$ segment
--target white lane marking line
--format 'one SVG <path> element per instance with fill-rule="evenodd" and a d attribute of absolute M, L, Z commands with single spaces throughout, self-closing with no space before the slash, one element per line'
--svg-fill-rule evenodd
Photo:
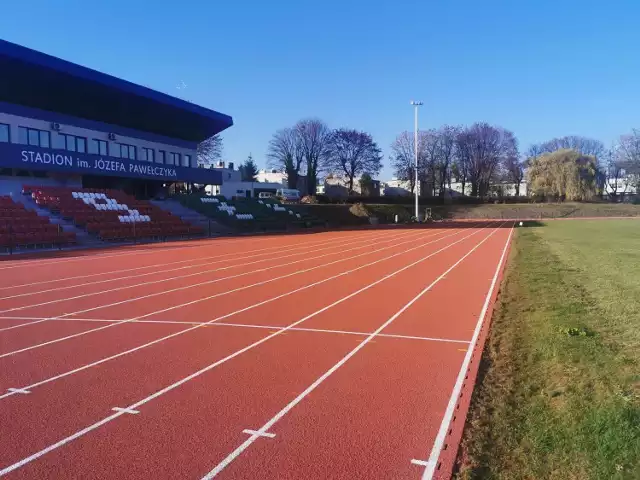
<path fill-rule="evenodd" d="M 64 445 L 107 423 L 125 414 L 124 412 L 119 411 L 89 427 L 79 431 L 72 435 L 56 443 L 51 445 L 31 456 L 21 460 L 1 470 L 0 471 L 0 477 L 5 475 L 50 452 Z"/>
<path fill-rule="evenodd" d="M 168 269 L 158 270 L 146 273 L 124 276 L 111 279 L 80 283 L 72 285 L 36 291 L 31 291 L 4 297 L 0 297 L 0 300 L 7 300 L 21 297 L 37 295 L 52 292 L 87 286 L 92 286 L 107 283 L 153 275 L 164 274 L 177 271 L 198 268 L 205 266 L 234 261 L 239 260 L 235 258 L 202 263 L 202 260 L 216 257 L 203 257 L 200 262 L 194 265 L 190 265 Z M 232 265 L 220 268 L 205 270 L 181 277 L 174 277 L 164 281 L 169 281 L 178 278 L 185 278 L 191 276 L 202 275 L 218 271 L 231 269 L 258 263 L 278 260 L 299 255 L 305 255 L 314 252 L 332 249 L 356 243 L 362 244 L 362 240 L 354 240 L 342 243 L 328 242 L 320 248 L 313 250 L 305 250 L 278 257 L 270 257 L 246 263 Z M 269 255 L 269 253 L 263 254 L 244 256 L 241 257 L 242 260 Z M 297 249 L 281 250 L 277 253 L 303 249 L 312 247 L 298 247 Z M 376 240 L 381 237 L 369 237 L 369 240 Z M 84 278 L 92 276 L 91 274 L 80 278 Z"/>
<path fill-rule="evenodd" d="M 251 328 L 256 328 L 274 330 L 281 330 L 287 328 L 284 326 L 276 326 L 257 324 L 226 323 L 222 322 L 210 323 L 212 321 L 192 322 L 194 321 L 160 320 L 120 320 L 100 319 L 78 318 L 49 318 L 45 320 L 64 322 L 114 323 L 122 322 L 135 323 L 185 325 L 192 325 Z M 441 342 L 461 343 L 468 344 L 471 340 L 452 339 L 440 337 L 433 337 L 415 336 L 396 334 L 380 334 L 377 336 L 382 337 L 402 339 L 410 339 Z M 306 328 L 292 328 L 291 331 L 310 332 L 340 334 L 367 336 L 370 332 L 349 331 L 345 330 Z M 4 318 L 0 316 L 0 321 Z"/>
<path fill-rule="evenodd" d="M 81 278 L 86 278 L 90 277 L 121 273 L 178 264 L 190 262 L 200 262 L 204 260 L 217 258 L 218 259 L 231 256 L 237 256 L 244 259 L 247 253 L 266 252 L 272 250 L 283 251 L 288 251 L 292 249 L 335 243 L 336 239 L 327 241 L 304 243 L 299 243 L 265 248 L 232 253 L 221 254 L 172 262 L 166 262 L 133 268 L 116 270 L 85 275 L 81 275 L 70 277 L 66 277 L 49 280 L 2 287 L 4 289 L 9 289 L 18 288 L 70 280 Z M 162 253 L 162 249 L 155 252 Z M 265 256 L 271 253 L 264 253 Z M 228 260 L 236 260 L 234 258 Z"/>
<path fill-rule="evenodd" d="M 127 407 L 131 409 L 135 409 L 197 377 L 236 357 L 281 334 L 281 332 L 276 332 L 253 343 L 225 357 L 182 379 Z M 19 461 L 0 470 L 0 476 L 7 474 L 80 437 L 123 415 L 122 411 L 116 413 L 97 422 Z M 329 309 L 399 273 L 406 270 L 476 234 L 477 231 L 452 243 L 447 246 L 393 272 L 327 306 L 290 325 L 293 327 L 316 315 Z"/>
<path fill-rule="evenodd" d="M 276 435 L 272 433 L 255 431 L 255 430 L 246 429 L 242 431 L 244 433 L 252 435 L 261 436 L 263 437 L 274 438 Z"/>
<path fill-rule="evenodd" d="M 0 354 L 0 359 L 28 351 L 64 341 L 70 339 L 74 338 L 90 333 L 106 329 L 116 325 L 129 322 L 129 320 L 125 320 L 118 322 L 99 327 L 84 331 L 74 334 L 33 345 L 16 350 Z"/>
<path fill-rule="evenodd" d="M 43 318 L 36 321 L 34 321 L 26 322 L 21 324 L 13 325 L 9 327 L 0 328 L 0 332 L 14 329 L 40 323 L 50 320 L 50 318 Z"/>
<path fill-rule="evenodd" d="M 126 323 L 130 323 L 146 317 L 208 300 L 269 283 L 320 268 L 323 268 L 333 264 L 343 262 L 343 259 L 334 261 L 284 275 L 223 292 L 217 293 L 213 295 L 152 312 L 141 316 L 126 320 L 118 320 L 110 325 L 89 330 L 65 337 L 56 339 L 23 349 L 10 352 L 0 355 L 0 358 L 49 345 L 90 333 L 109 328 Z M 121 301 L 64 314 L 41 321 L 59 320 L 69 316 L 92 311 L 136 301 L 146 298 L 153 297 L 174 291 L 188 289 L 199 285 L 215 283 L 220 281 L 239 277 L 260 271 L 270 270 L 270 268 L 264 268 L 264 269 L 252 271 L 195 284 L 139 297 L 136 297 Z M 381 248 L 350 257 L 352 259 L 367 255 L 392 248 L 415 241 L 414 235 L 407 241 L 396 243 L 387 247 Z M 334 254 L 327 254 L 281 265 L 279 266 L 284 266 Z M 351 249 L 343 250 L 341 253 L 360 249 L 365 247 L 358 247 Z M 16 328 L 19 326 L 27 326 L 31 324 L 30 322 L 9 328 Z M 431 243 L 448 237 L 444 236 Z M 436 234 L 426 236 L 436 236 Z M 398 240 L 395 238 L 391 241 Z"/>
<path fill-rule="evenodd" d="M 223 292 L 200 298 L 195 300 L 152 312 L 135 318 L 142 319 L 151 316 L 209 300 L 222 296 L 269 283 L 339 263 L 346 261 L 341 257 L 340 259 L 305 269 L 299 270 L 277 277 L 273 277 L 267 280 Z M 271 267 L 261 269 L 199 283 L 153 293 L 120 301 L 109 304 L 105 304 L 79 311 L 73 312 L 74 315 L 102 309 L 137 301 L 177 291 L 190 289 L 198 286 L 207 285 L 234 278 L 240 277 L 254 273 L 269 271 L 273 268 Z M 407 243 L 415 242 L 416 239 L 414 235 L 410 239 L 385 247 L 369 251 L 356 255 L 350 256 L 348 260 L 350 260 L 377 252 L 394 248 Z M 335 254 L 326 254 L 280 265 L 285 266 L 294 264 Z M 344 250 L 339 253 L 341 255 L 348 251 L 359 249 L 362 247 L 357 247 L 353 249 Z M 450 236 L 448 235 L 439 238 L 429 243 L 434 243 Z M 426 236 L 428 237 L 437 235 L 441 232 Z"/>
<path fill-rule="evenodd" d="M 195 326 L 199 325 L 212 326 L 254 328 L 277 330 L 287 328 L 284 326 L 277 326 L 258 324 L 251 324 L 231 323 L 207 321 L 190 321 L 168 320 L 132 320 L 128 323 L 149 324 L 192 325 Z M 378 337 L 384 337 L 402 339 L 410 339 L 468 344 L 471 340 L 453 339 L 438 337 L 432 337 L 416 336 L 396 334 L 379 334 Z M 32 320 L 41 320 L 101 323 L 117 323 L 123 321 L 122 319 L 105 319 L 83 318 L 49 318 L 33 317 Z M 344 330 L 307 328 L 291 328 L 290 330 L 296 331 L 343 334 L 366 336 L 371 332 L 348 331 Z M 11 319 L 17 317 L 0 317 L 0 320 L 7 318 Z"/>
<path fill-rule="evenodd" d="M 28 390 L 23 388 L 8 388 L 7 390 L 10 392 L 18 394 L 28 394 L 32 393 Z"/>
<path fill-rule="evenodd" d="M 0 270 L 19 268 L 27 268 L 79 261 L 94 261 L 98 259 L 129 256 L 133 255 L 137 256 L 151 254 L 161 254 L 169 251 L 173 252 L 186 249 L 206 249 L 210 248 L 215 249 L 225 245 L 233 245 L 236 249 L 240 244 L 263 243 L 268 240 L 280 241 L 280 239 L 274 236 L 265 238 L 252 239 L 242 242 L 243 239 L 234 238 L 228 239 L 214 239 L 197 243 L 191 242 L 187 245 L 179 245 L 183 242 L 164 245 L 158 248 L 148 249 L 126 246 L 126 251 L 117 254 L 103 253 L 98 253 L 94 255 L 84 255 L 80 257 L 64 258 L 24 260 L 0 267 Z M 239 253 L 230 252 L 222 255 L 234 255 Z M 280 248 L 280 245 L 277 245 L 269 249 L 275 249 Z M 287 246 L 292 246 L 298 244 L 297 242 Z M 331 239 L 328 241 L 336 241 L 337 239 Z M 304 240 L 298 243 L 303 244 Z M 347 238 L 351 235 L 345 235 Z"/>
<path fill-rule="evenodd" d="M 292 409 L 351 358 L 359 352 L 366 344 L 370 342 L 380 333 L 422 297 L 425 293 L 433 288 L 447 274 L 457 266 L 476 250 L 494 234 L 500 228 L 496 228 L 490 234 L 477 244 L 426 287 L 423 289 L 399 310 L 339 361 L 315 381 L 260 428 L 257 432 L 266 432 Z M 253 435 L 233 451 L 212 470 L 201 479 L 203 480 L 210 480 L 220 473 L 250 446 L 254 443 L 257 437 Z"/>
<path fill-rule="evenodd" d="M 424 472 L 422 478 L 424 480 L 431 480 L 434 476 L 440 454 L 444 445 L 446 438 L 455 410 L 456 406 L 474 350 L 476 346 L 495 287 L 504 262 L 507 250 L 513 234 L 513 226 L 512 226 L 497 266 L 481 312 L 474 331 L 471 342 L 468 348 L 460 369 L 459 373 L 446 409 L 437 435 L 430 453 L 427 467 Z"/>
<path fill-rule="evenodd" d="M 267 261 L 275 261 L 293 256 L 305 254 L 320 251 L 330 250 L 341 247 L 344 244 L 339 244 L 323 248 L 301 253 L 290 254 L 284 256 L 265 259 L 222 267 L 184 275 L 180 275 L 165 279 L 149 281 L 107 289 L 69 297 L 59 298 L 44 302 L 28 304 L 23 306 L 0 310 L 0 313 L 4 313 L 23 310 L 41 306 L 65 302 L 81 298 L 93 297 L 107 293 L 158 284 L 217 272 L 241 267 Z M 353 248 L 336 252 L 327 253 L 318 256 L 305 258 L 295 261 L 250 271 L 237 275 L 194 284 L 189 286 L 166 290 L 159 293 L 165 293 L 221 281 L 221 280 L 243 276 L 266 271 L 329 256 L 342 254 L 347 251 L 367 248 L 371 244 L 355 241 L 344 245 L 355 243 L 361 245 Z M 139 276 L 151 275 L 155 274 L 155 272 L 151 272 Z M 395 240 L 391 239 L 380 243 L 387 243 Z"/>
<path fill-rule="evenodd" d="M 340 273 L 322 280 L 318 281 L 254 304 L 216 318 L 205 323 L 196 325 L 190 328 L 176 332 L 130 349 L 96 361 L 77 368 L 40 381 L 30 385 L 24 388 L 31 389 L 46 384 L 82 371 L 153 345 L 196 329 L 205 326 L 213 324 L 218 321 L 269 303 L 293 294 L 346 275 L 370 266 L 406 253 L 436 242 L 436 240 L 391 255 Z M 0 396 L 0 400 L 8 397 L 12 395 L 11 393 L 6 393 Z M 456 235 L 460 232 L 456 232 L 439 239 L 450 237 Z M 457 243 L 472 235 L 468 235 L 450 245 Z M 384 250 L 392 247 L 388 247 L 379 250 Z M 374 251 L 368 253 L 374 253 Z"/>
<path fill-rule="evenodd" d="M 420 466 L 425 466 L 425 467 L 429 465 L 429 463 L 428 461 L 413 459 L 411 460 L 411 464 L 412 464 Z"/>
<path fill-rule="evenodd" d="M 112 410 L 118 412 L 129 414 L 136 415 L 140 413 L 138 410 L 136 410 L 129 408 L 114 407 Z"/>

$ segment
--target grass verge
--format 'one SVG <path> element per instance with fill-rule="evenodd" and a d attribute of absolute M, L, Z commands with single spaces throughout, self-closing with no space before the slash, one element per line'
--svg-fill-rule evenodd
<path fill-rule="evenodd" d="M 608 221 L 552 222 L 542 227 L 518 229 L 505 279 L 483 355 L 476 389 L 468 417 L 459 457 L 457 479 L 640 479 L 640 294 L 640 223 L 634 220 Z"/>

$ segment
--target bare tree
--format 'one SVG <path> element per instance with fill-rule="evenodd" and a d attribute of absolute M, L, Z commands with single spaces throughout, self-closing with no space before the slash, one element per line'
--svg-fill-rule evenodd
<path fill-rule="evenodd" d="M 439 182 L 438 190 L 441 197 L 444 195 L 447 182 L 451 185 L 451 167 L 456 155 L 456 140 L 461 128 L 445 125 L 437 131 L 438 140 L 435 160 L 436 172 Z"/>
<path fill-rule="evenodd" d="M 415 188 L 415 183 L 414 164 L 415 160 L 414 145 L 414 135 L 405 131 L 398 135 L 391 146 L 392 154 L 390 158 L 396 177 L 400 180 L 405 181 L 409 181 L 411 194 Z"/>
<path fill-rule="evenodd" d="M 328 144 L 331 136 L 331 132 L 327 125 L 322 121 L 318 119 L 306 119 L 298 122 L 294 128 L 297 132 L 299 139 L 299 147 L 303 155 L 307 170 L 307 188 L 309 196 L 316 193 L 318 174 L 325 168 L 328 156 Z"/>
<path fill-rule="evenodd" d="M 431 129 L 419 133 L 419 152 L 422 152 L 419 156 L 419 180 L 425 184 L 430 195 L 435 196 L 438 168 L 437 166 L 440 140 L 438 133 L 435 129 Z M 427 192 L 421 192 L 422 195 Z"/>
<path fill-rule="evenodd" d="M 605 150 L 604 144 L 598 140 L 575 135 L 573 136 L 567 136 L 558 138 L 554 138 L 535 147 L 539 150 L 538 154 L 549 153 L 562 149 L 572 149 L 584 155 L 589 155 L 598 159 L 604 154 Z"/>
<path fill-rule="evenodd" d="M 456 137 L 456 152 L 454 164 L 452 166 L 452 172 L 458 182 L 460 182 L 462 186 L 462 194 L 466 195 L 466 185 L 470 177 L 471 151 L 470 147 L 472 143 L 471 134 L 466 130 L 461 130 Z"/>
<path fill-rule="evenodd" d="M 640 182 L 640 130 L 633 129 L 631 133 L 626 135 L 621 136 L 618 146 L 616 160 L 621 168 L 624 170 L 624 179 L 625 185 L 633 185 L 639 192 Z"/>
<path fill-rule="evenodd" d="M 298 187 L 298 182 L 300 171 L 304 158 L 304 153 L 301 147 L 301 140 L 296 128 L 286 128 L 277 131 L 273 136 L 269 143 L 267 155 L 268 165 L 273 168 L 284 171 L 287 177 L 287 181 L 288 187 L 294 189 Z"/>
<path fill-rule="evenodd" d="M 398 135 L 391 146 L 392 154 L 390 158 L 396 176 L 399 180 L 408 181 L 410 186 L 410 190 L 413 195 L 416 186 L 415 175 L 415 137 L 414 133 L 405 131 Z M 429 133 L 426 131 L 418 131 L 418 170 L 419 180 L 425 180 L 427 175 L 427 153 L 429 141 Z"/>
<path fill-rule="evenodd" d="M 368 133 L 358 131 L 349 129 L 339 129 L 332 132 L 328 144 L 328 155 L 329 159 L 328 166 L 336 170 L 341 170 L 347 178 L 349 195 L 353 193 L 354 181 L 355 177 L 364 173 L 377 175 L 382 167 L 382 163 L 381 150 Z"/>
<path fill-rule="evenodd" d="M 505 173 L 510 182 L 515 183 L 515 192 L 516 196 L 520 196 L 520 186 L 523 180 L 524 176 L 524 162 L 520 160 L 521 159 L 514 155 L 509 155 L 505 160 Z"/>
<path fill-rule="evenodd" d="M 485 123 L 477 123 L 466 129 L 459 137 L 458 146 L 462 151 L 462 155 L 468 163 L 468 173 L 472 188 L 471 196 L 485 196 L 489 190 L 490 182 L 498 172 L 504 160 L 510 156 L 517 156 L 517 141 L 512 132 L 499 127 L 495 127 Z"/>
<path fill-rule="evenodd" d="M 197 153 L 198 163 L 200 166 L 209 167 L 222 158 L 223 142 L 221 135 L 215 135 L 198 144 L 197 149 Z"/>

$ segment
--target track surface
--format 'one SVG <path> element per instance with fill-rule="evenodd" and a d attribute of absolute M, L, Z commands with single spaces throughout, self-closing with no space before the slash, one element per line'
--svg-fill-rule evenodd
<path fill-rule="evenodd" d="M 476 351 L 481 350 L 487 319 L 497 289 L 512 231 L 512 224 L 498 221 L 416 229 L 364 230 L 277 237 L 229 239 L 152 248 L 131 248 L 59 258 L 33 258 L 0 262 L 0 477 L 27 479 L 146 479 L 150 478 L 191 479 L 391 479 L 448 478 L 464 416 L 464 399 Z"/>

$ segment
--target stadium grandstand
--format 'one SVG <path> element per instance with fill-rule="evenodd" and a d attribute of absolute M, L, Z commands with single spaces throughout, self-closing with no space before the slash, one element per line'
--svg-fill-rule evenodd
<path fill-rule="evenodd" d="M 198 143 L 232 126 L 233 122 L 229 116 L 73 63 L 8 42 L 0 40 L 0 204 L 0 248 L 51 246 L 143 238 L 162 238 L 197 233 L 202 230 L 149 199 L 167 196 L 173 185 L 222 185 L 222 175 L 219 170 L 198 168 L 197 153 Z"/>

